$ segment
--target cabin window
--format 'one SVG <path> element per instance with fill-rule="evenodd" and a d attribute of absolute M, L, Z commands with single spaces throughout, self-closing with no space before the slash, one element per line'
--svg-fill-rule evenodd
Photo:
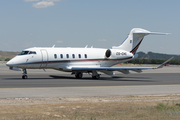
<path fill-rule="evenodd" d="M 87 54 L 83 55 L 86 57 L 84 58 L 87 58 Z"/>
<path fill-rule="evenodd" d="M 79 54 L 79 58 L 81 58 L 81 54 Z"/>
<path fill-rule="evenodd" d="M 57 55 L 55 53 L 54 56 L 55 60 L 57 57 Z"/>
<path fill-rule="evenodd" d="M 72 54 L 72 58 L 75 58 L 75 54 Z"/>
<path fill-rule="evenodd" d="M 60 57 L 63 58 L 63 54 L 60 54 Z"/>
<path fill-rule="evenodd" d="M 66 54 L 66 57 L 69 58 L 69 54 Z"/>

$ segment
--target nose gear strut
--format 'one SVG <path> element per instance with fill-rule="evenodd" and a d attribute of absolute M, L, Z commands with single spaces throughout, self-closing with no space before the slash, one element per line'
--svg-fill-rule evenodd
<path fill-rule="evenodd" d="M 23 76 L 22 74 L 22 79 L 27 79 L 28 78 L 27 74 L 27 70 L 26 69 L 22 69 L 23 73 L 22 72 Z"/>

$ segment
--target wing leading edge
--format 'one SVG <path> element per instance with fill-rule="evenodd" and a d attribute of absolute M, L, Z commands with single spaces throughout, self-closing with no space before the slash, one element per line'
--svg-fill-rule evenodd
<path fill-rule="evenodd" d="M 106 71 L 117 71 L 121 72 L 125 74 L 128 74 L 129 73 L 129 69 L 130 70 L 137 72 L 142 72 L 142 70 L 151 69 L 156 69 L 161 68 L 167 63 L 174 58 L 172 57 L 160 65 L 156 67 L 75 67 L 69 68 L 73 71 L 97 71 L 95 70 L 99 71 L 103 71 L 101 72 Z"/>

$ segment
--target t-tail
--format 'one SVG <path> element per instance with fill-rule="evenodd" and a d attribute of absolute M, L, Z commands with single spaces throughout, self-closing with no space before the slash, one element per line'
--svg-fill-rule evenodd
<path fill-rule="evenodd" d="M 123 43 L 119 46 L 114 46 L 113 49 L 120 49 L 131 52 L 131 53 L 135 54 L 144 37 L 145 36 L 150 34 L 157 35 L 167 35 L 170 33 L 166 33 L 152 32 L 148 31 L 144 29 L 138 28 L 133 28 L 130 32 L 127 38 L 128 39 L 125 39 Z"/>

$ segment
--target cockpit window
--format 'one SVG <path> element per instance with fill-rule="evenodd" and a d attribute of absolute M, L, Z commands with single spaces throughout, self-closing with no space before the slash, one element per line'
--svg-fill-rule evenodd
<path fill-rule="evenodd" d="M 34 51 L 23 51 L 17 55 L 23 55 L 32 54 L 36 54 L 36 52 Z"/>
<path fill-rule="evenodd" d="M 22 52 L 17 55 L 25 55 L 29 53 L 29 51 L 22 51 Z"/>
<path fill-rule="evenodd" d="M 34 51 L 30 51 L 29 54 L 36 54 L 36 52 Z"/>

